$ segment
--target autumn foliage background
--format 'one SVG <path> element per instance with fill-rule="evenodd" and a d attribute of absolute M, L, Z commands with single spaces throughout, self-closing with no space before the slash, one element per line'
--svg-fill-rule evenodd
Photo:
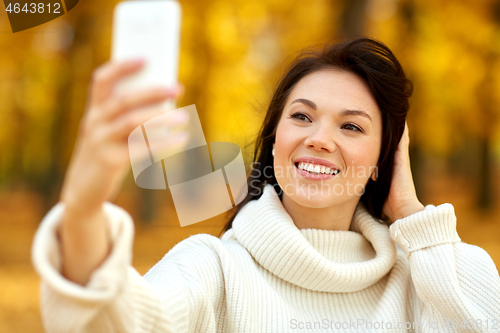
<path fill-rule="evenodd" d="M 247 165 L 251 163 L 252 144 L 277 81 L 289 62 L 306 46 L 316 46 L 340 36 L 365 35 L 381 40 L 393 50 L 415 87 L 408 119 L 411 141 L 411 160 L 418 196 L 424 204 L 452 203 L 456 210 L 459 234 L 464 242 L 477 245 L 489 252 L 498 267 L 500 263 L 500 162 L 500 0 L 429 1 L 419 0 L 313 0 L 307 1 L 283 0 L 253 1 L 233 0 L 181 1 L 183 12 L 180 65 L 180 80 L 187 88 L 179 107 L 196 103 L 207 141 L 230 141 L 240 145 Z M 39 332 L 43 330 L 39 313 L 38 278 L 30 264 L 30 251 L 34 233 L 42 218 L 57 201 L 64 174 L 71 156 L 80 119 L 85 109 L 88 87 L 93 69 L 109 60 L 113 8 L 117 1 L 82 0 L 72 11 L 46 24 L 13 34 L 3 4 L 0 8 L 0 332 Z M 125 208 L 134 218 L 136 229 L 133 264 L 143 274 L 179 241 L 195 233 L 219 234 L 227 216 L 223 215 L 184 228 L 180 228 L 169 191 L 144 190 L 137 187 L 130 172 L 115 203 Z"/>

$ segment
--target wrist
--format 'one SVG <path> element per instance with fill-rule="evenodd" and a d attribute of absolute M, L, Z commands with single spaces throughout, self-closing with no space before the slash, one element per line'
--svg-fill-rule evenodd
<path fill-rule="evenodd" d="M 67 197 L 61 196 L 60 201 L 64 205 L 64 210 L 61 222 L 57 230 L 59 236 L 63 229 L 68 230 L 81 230 L 87 228 L 92 228 L 95 223 L 103 218 L 104 216 L 103 204 L 88 204 L 84 203 L 80 200 L 73 200 Z"/>
<path fill-rule="evenodd" d="M 61 273 L 64 277 L 80 285 L 85 286 L 88 282 L 92 273 L 102 264 L 109 254 L 111 246 L 111 241 L 103 207 L 99 209 L 90 211 L 84 213 L 80 210 L 74 211 L 71 208 L 64 212 L 61 223 L 56 231 L 59 241 L 62 260 Z"/>
<path fill-rule="evenodd" d="M 424 208 L 425 208 L 423 204 L 417 200 L 404 205 L 395 215 L 394 220 L 394 221 L 405 218 L 411 215 L 424 210 Z"/>
<path fill-rule="evenodd" d="M 95 215 L 102 210 L 102 206 L 104 202 L 100 200 L 85 200 L 85 198 L 72 191 L 66 190 L 64 187 L 60 196 L 60 201 L 64 206 L 64 215 L 73 217 L 74 218 L 87 218 L 91 216 Z"/>
<path fill-rule="evenodd" d="M 61 237 L 63 233 L 70 233 L 76 235 L 86 231 L 91 230 L 97 226 L 99 226 L 105 218 L 104 210 L 100 207 L 96 209 L 87 209 L 84 207 L 67 205 L 63 202 L 65 206 L 63 215 L 60 223 L 56 230 L 58 237 Z"/>

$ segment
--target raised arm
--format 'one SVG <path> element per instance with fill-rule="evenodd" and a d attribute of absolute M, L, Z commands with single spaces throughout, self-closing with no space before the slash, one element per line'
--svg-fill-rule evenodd
<path fill-rule="evenodd" d="M 165 87 L 151 88 L 119 95 L 114 92 L 114 87 L 117 82 L 141 68 L 142 63 L 129 61 L 116 63 L 110 62 L 98 68 L 94 73 L 90 88 L 87 110 L 80 124 L 76 145 L 64 182 L 59 202 L 45 218 L 36 234 L 32 254 L 34 266 L 42 278 L 41 291 L 41 308 L 44 325 L 48 332 L 135 332 L 146 327 L 155 327 L 161 331 L 170 331 L 171 323 L 161 313 L 166 313 L 152 289 L 130 265 L 133 236 L 133 223 L 126 212 L 108 202 L 118 192 L 123 179 L 130 167 L 128 137 L 132 130 L 148 120 L 169 111 L 158 105 L 166 99 L 178 97 L 181 89 L 177 87 Z M 164 138 L 165 146 L 176 149 L 186 144 L 188 137 L 184 131 L 176 134 L 169 134 Z M 173 128 L 185 124 L 188 116 L 175 119 L 171 118 L 164 125 Z"/>
<path fill-rule="evenodd" d="M 118 81 L 135 72 L 142 66 L 141 62 L 128 61 L 118 63 L 108 62 L 94 71 L 86 114 L 81 121 L 75 149 L 62 188 L 60 200 L 66 205 L 59 232 L 61 238 L 63 258 L 62 269 L 63 275 L 82 286 L 87 282 L 92 272 L 103 262 L 110 250 L 110 245 L 102 208 L 103 203 L 113 197 L 119 189 L 123 179 L 130 167 L 128 147 L 128 137 L 131 131 L 146 121 L 167 111 L 159 107 L 146 109 L 140 107 L 150 106 L 170 98 L 179 97 L 179 88 L 160 87 L 118 96 L 114 93 L 114 88 Z M 187 143 L 187 136 L 166 137 L 166 146 L 177 146 Z M 169 125 L 173 126 L 185 123 L 186 119 L 172 119 Z"/>

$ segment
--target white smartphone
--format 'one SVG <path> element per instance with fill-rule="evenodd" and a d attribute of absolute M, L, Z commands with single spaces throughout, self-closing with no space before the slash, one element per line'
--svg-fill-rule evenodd
<path fill-rule="evenodd" d="M 121 61 L 141 57 L 145 58 L 146 64 L 137 72 L 120 81 L 115 88 L 115 92 L 122 93 L 152 86 L 172 86 L 178 82 L 179 51 L 180 47 L 181 5 L 175 0 L 141 0 L 139 1 L 123 1 L 117 4 L 114 9 L 112 45 L 112 60 Z M 170 109 L 176 109 L 175 101 L 169 100 L 163 103 Z"/>

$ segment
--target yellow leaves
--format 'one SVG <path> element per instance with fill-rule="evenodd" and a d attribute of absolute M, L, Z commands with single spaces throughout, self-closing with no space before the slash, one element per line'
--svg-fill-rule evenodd
<path fill-rule="evenodd" d="M 180 56 L 179 67 L 179 81 L 184 84 L 186 80 L 190 78 L 192 74 L 200 64 L 195 63 L 196 61 L 192 52 L 189 52 L 185 50 L 181 50 Z"/>
<path fill-rule="evenodd" d="M 453 124 L 449 116 L 444 108 L 431 104 L 427 104 L 425 107 L 425 111 L 417 118 L 414 124 L 414 128 L 419 130 L 412 131 L 416 138 L 417 142 L 425 147 L 428 152 L 441 155 L 446 155 L 451 152 L 452 144 L 452 131 L 454 131 Z M 418 110 L 419 112 L 424 110 Z"/>
<path fill-rule="evenodd" d="M 244 43 L 242 43 L 236 15 L 235 14 L 235 5 L 231 2 L 215 1 L 209 8 L 206 14 L 207 22 L 207 35 L 209 42 L 220 54 L 224 58 L 233 58 L 241 54 Z"/>
<path fill-rule="evenodd" d="M 256 96 L 259 90 L 259 86 L 257 82 L 241 81 L 241 71 L 236 70 L 235 72 L 229 73 L 222 71 L 214 71 L 210 79 L 212 89 L 209 91 L 210 101 L 207 105 L 206 109 L 199 111 L 206 120 L 205 126 L 207 139 L 211 141 L 229 141 L 239 144 L 243 149 L 248 140 L 256 134 L 261 124 L 262 120 L 261 116 L 264 111 L 258 109 Z M 260 97 L 257 101 L 263 101 Z"/>
<path fill-rule="evenodd" d="M 415 84 L 415 95 L 412 103 L 415 107 L 410 111 L 412 120 L 415 124 L 413 134 L 424 149 L 430 152 L 447 155 L 453 151 L 460 138 L 474 136 L 485 137 L 485 128 L 498 121 L 492 116 L 492 112 L 500 116 L 497 105 L 500 101 L 500 65 L 498 65 L 500 53 L 500 27 L 491 14 L 492 6 L 491 1 L 444 1 L 428 2 L 420 0 L 414 2 L 413 12 L 414 30 L 401 29 L 404 22 L 391 20 L 372 22 L 371 29 L 387 44 L 391 47 L 393 41 L 399 41 L 403 52 L 396 53 L 406 72 L 410 73 Z"/>
<path fill-rule="evenodd" d="M 242 31 L 248 36 L 253 36 L 258 35 L 261 33 L 268 23 L 270 14 L 268 10 L 265 5 L 259 2 L 255 1 L 247 1 L 242 4 L 237 10 L 237 14 Z"/>
<path fill-rule="evenodd" d="M 187 103 L 197 103 L 208 136 L 215 141 L 234 141 L 243 144 L 253 139 L 259 128 L 277 78 L 297 52 L 309 46 L 318 45 L 338 35 L 338 28 L 345 1 L 315 0 L 304 2 L 292 2 L 285 0 L 213 0 L 205 2 L 186 0 L 182 2 L 183 10 L 179 78 L 186 87 Z M 500 114 L 500 69 L 500 27 L 492 20 L 491 0 L 443 1 L 412 0 L 412 29 L 408 29 L 402 0 L 370 0 L 365 17 L 368 29 L 365 33 L 381 40 L 393 50 L 405 69 L 415 81 L 415 95 L 411 112 L 412 120 L 418 123 L 413 132 L 426 149 L 443 154 L 450 152 L 458 136 L 479 133 L 487 118 L 481 107 L 482 96 L 490 94 L 493 112 Z M 45 48 L 43 41 L 52 37 L 55 45 L 62 41 L 53 36 L 39 35 L 25 33 L 16 35 L 15 42 L 1 44 L 10 51 L 0 55 L 0 144 L 5 143 L 18 125 L 27 134 L 26 147 L 30 152 L 25 160 L 32 163 L 48 152 L 40 148 L 54 130 L 63 130 L 73 135 L 78 119 L 83 113 L 91 71 L 109 58 L 111 23 L 108 16 L 95 12 L 97 7 L 85 6 L 80 9 L 95 16 L 93 24 L 85 24 L 75 19 L 75 37 L 82 36 L 89 39 L 85 41 L 75 39 L 69 54 L 70 63 L 65 63 L 65 55 L 58 51 L 53 57 L 45 58 L 35 51 Z M 54 109 L 64 103 L 68 106 L 69 117 L 63 129 L 52 129 Z M 71 101 L 58 101 L 61 76 L 72 72 Z M 13 112 L 20 112 L 25 117 L 23 125 L 17 124 Z M 73 148 L 68 144 L 61 151 L 69 151 Z M 460 123 L 460 133 L 456 133 L 455 125 Z M 489 85 L 492 92 L 481 93 Z M 105 3 L 106 8 L 111 9 L 113 4 Z"/>
<path fill-rule="evenodd" d="M 30 119 L 34 121 L 51 122 L 52 111 L 55 105 L 54 87 L 48 87 L 42 82 L 33 80 L 26 78 L 23 82 L 21 93 L 17 94 L 19 104 Z"/>
<path fill-rule="evenodd" d="M 454 1 L 449 1 L 443 11 L 439 11 L 440 15 L 439 18 L 443 25 L 442 29 L 446 32 L 449 37 L 459 39 L 464 43 L 468 44 L 472 47 L 477 47 L 479 50 L 488 48 L 494 33 L 497 28 L 494 23 L 486 17 L 485 18 L 484 8 L 474 6 L 472 7 L 463 3 Z"/>

